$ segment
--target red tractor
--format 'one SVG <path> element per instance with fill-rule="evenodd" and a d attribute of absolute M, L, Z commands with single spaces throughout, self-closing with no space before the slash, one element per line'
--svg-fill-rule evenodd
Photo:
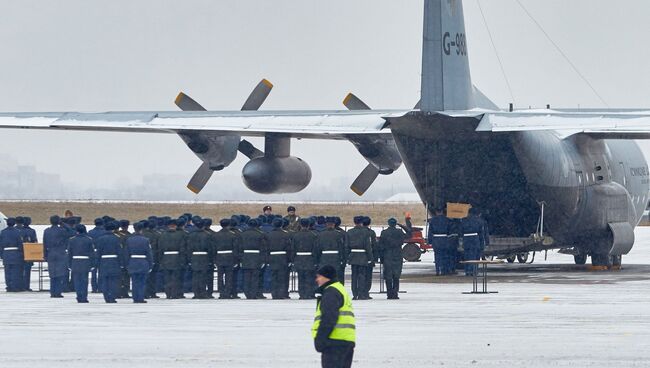
<path fill-rule="evenodd" d="M 412 234 L 411 238 L 407 239 L 404 244 L 402 248 L 402 253 L 403 259 L 409 262 L 416 262 L 420 261 L 421 255 L 431 249 L 433 248 L 428 244 L 426 239 L 423 234 L 424 229 L 417 227 L 412 227 Z"/>

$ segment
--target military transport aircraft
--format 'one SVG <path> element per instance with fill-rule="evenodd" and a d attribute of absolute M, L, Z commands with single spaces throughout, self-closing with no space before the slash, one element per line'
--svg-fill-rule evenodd
<path fill-rule="evenodd" d="M 352 94 L 343 101 L 349 111 L 257 111 L 273 87 L 266 79 L 257 86 L 239 112 L 208 111 L 185 94 L 179 94 L 175 102 L 182 111 L 173 112 L 39 113 L 0 113 L 0 127 L 13 128 L 167 133 L 178 134 L 203 163 L 187 187 L 198 193 L 213 174 L 231 164 L 239 151 L 250 159 L 242 174 L 245 184 L 257 193 L 277 193 L 298 192 L 307 186 L 311 178 L 311 168 L 299 158 L 290 155 L 291 138 L 349 140 L 369 163 L 351 187 L 358 194 L 362 195 L 380 174 L 390 174 L 404 162 L 423 202 L 430 208 L 442 206 L 447 202 L 466 202 L 480 208 L 489 221 L 492 245 L 487 254 L 508 254 L 558 248 L 574 254 L 577 263 L 584 263 L 589 254 L 594 265 L 603 266 L 620 262 L 633 246 L 634 232 L 648 201 L 650 176 L 646 160 L 633 139 L 650 138 L 650 112 L 618 110 L 551 110 L 501 111 L 471 83 L 462 0 L 425 0 L 421 100 L 413 110 L 373 110 Z M 265 137 L 263 151 L 244 140 L 242 136 Z"/>

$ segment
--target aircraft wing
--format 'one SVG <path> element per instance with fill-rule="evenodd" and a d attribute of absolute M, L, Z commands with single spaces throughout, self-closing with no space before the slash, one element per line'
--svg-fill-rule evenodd
<path fill-rule="evenodd" d="M 386 119 L 404 116 L 409 110 L 371 110 L 369 111 L 240 111 L 223 112 L 207 111 L 151 112 L 117 112 L 83 113 L 72 112 L 56 113 L 0 113 L 0 128 L 45 129 L 128 132 L 171 133 L 194 131 L 210 131 L 228 133 L 246 136 L 263 136 L 268 133 L 275 133 L 296 138 L 342 139 L 349 135 L 390 135 L 390 131 L 385 129 Z"/>
<path fill-rule="evenodd" d="M 650 139 L 650 111 L 607 111 L 603 112 L 593 111 L 583 112 L 571 111 L 532 110 L 524 112 L 508 112 L 484 113 L 476 130 L 484 132 L 548 131 L 554 131 L 564 137 L 580 133 L 587 134 L 596 138 L 611 139 Z"/>

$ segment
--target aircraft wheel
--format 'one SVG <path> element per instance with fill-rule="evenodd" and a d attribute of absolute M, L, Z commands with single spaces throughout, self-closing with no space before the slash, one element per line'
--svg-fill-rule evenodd
<path fill-rule="evenodd" d="M 509 263 L 514 263 L 517 257 L 516 255 L 513 255 L 508 257 L 507 256 L 506 261 Z"/>
<path fill-rule="evenodd" d="M 574 261 L 576 265 L 585 265 L 587 260 L 587 255 L 585 254 L 578 254 L 574 255 Z"/>
<path fill-rule="evenodd" d="M 412 243 L 408 243 L 403 246 L 402 251 L 402 255 L 404 259 L 405 260 L 409 262 L 415 262 L 419 261 L 422 253 L 418 244 Z"/>
<path fill-rule="evenodd" d="M 622 256 L 618 255 L 620 256 L 612 256 L 611 259 L 612 266 L 615 268 L 620 268 L 622 264 Z"/>
<path fill-rule="evenodd" d="M 522 264 L 527 262 L 529 255 L 529 253 L 521 253 L 523 254 L 518 254 L 516 257 L 519 263 L 523 263 Z"/>

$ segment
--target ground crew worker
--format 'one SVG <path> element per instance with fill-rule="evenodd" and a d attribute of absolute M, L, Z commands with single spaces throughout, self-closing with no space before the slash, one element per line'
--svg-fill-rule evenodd
<path fill-rule="evenodd" d="M 373 275 L 373 270 L 377 261 L 378 261 L 379 253 L 377 249 L 377 239 L 375 231 L 370 227 L 371 221 L 371 217 L 364 216 L 362 223 L 363 227 L 367 230 L 371 240 L 371 245 L 373 253 L 373 258 L 369 264 L 367 269 L 366 284 L 367 293 L 369 299 L 373 299 L 368 295 L 372 287 Z"/>
<path fill-rule="evenodd" d="M 288 215 L 283 218 L 288 221 L 288 224 L 285 229 L 291 232 L 296 232 L 300 231 L 301 227 L 300 221 L 300 217 L 296 215 L 296 208 L 293 206 L 289 206 L 287 209 L 287 214 Z"/>
<path fill-rule="evenodd" d="M 481 255 L 481 250 L 484 240 L 484 225 L 478 216 L 478 210 L 475 208 L 470 208 L 468 217 L 461 220 L 461 225 L 464 254 L 464 261 L 470 261 L 479 260 Z M 476 275 L 478 269 L 477 265 L 471 264 L 465 264 L 465 276 L 472 276 Z"/>
<path fill-rule="evenodd" d="M 171 219 L 168 223 L 168 230 L 162 233 L 159 238 L 159 248 L 161 255 L 160 267 L 164 274 L 165 282 L 165 293 L 167 299 L 179 299 L 183 296 L 183 292 L 181 288 L 182 279 L 186 256 L 185 257 L 186 243 L 184 231 L 177 231 L 177 220 Z"/>
<path fill-rule="evenodd" d="M 120 286 L 118 295 L 118 299 L 123 298 L 130 298 L 129 292 L 130 286 L 130 277 L 128 272 L 126 268 L 121 269 Z M 120 228 L 116 233 L 120 239 L 123 252 L 126 246 L 126 240 L 132 234 L 129 232 L 130 220 L 120 220 L 119 223 Z"/>
<path fill-rule="evenodd" d="M 291 262 L 291 237 L 289 233 L 282 228 L 283 222 L 283 218 L 275 218 L 272 223 L 274 230 L 266 234 L 268 245 L 268 252 L 269 256 L 268 261 L 271 272 L 271 293 L 273 299 L 290 299 L 289 292 L 289 265 Z"/>
<path fill-rule="evenodd" d="M 239 251 L 241 239 L 237 230 L 232 227 L 233 222 L 227 218 L 220 221 L 221 230 L 211 235 L 209 239 L 213 249 L 214 259 L 214 263 L 217 267 L 217 284 L 219 295 L 219 299 L 233 299 L 237 294 L 235 282 L 235 268 L 239 263 Z"/>
<path fill-rule="evenodd" d="M 117 228 L 117 223 L 110 221 L 104 224 L 106 232 L 98 237 L 95 241 L 96 255 L 98 262 L 99 274 L 98 272 L 99 282 L 99 289 L 103 294 L 104 299 L 106 303 L 116 303 L 116 298 L 119 291 L 119 286 L 122 264 L 122 250 L 119 237 L 114 232 Z"/>
<path fill-rule="evenodd" d="M 348 237 L 347 254 L 348 264 L 352 265 L 352 284 L 351 286 L 354 300 L 368 300 L 369 298 L 366 279 L 368 274 L 368 266 L 372 263 L 373 257 L 371 241 L 371 237 L 367 229 L 363 227 L 363 216 L 356 216 L 354 219 L 355 226 L 347 232 Z"/>
<path fill-rule="evenodd" d="M 315 255 L 318 262 L 319 268 L 329 264 L 337 269 L 337 274 L 340 275 L 340 282 L 343 284 L 345 266 L 346 262 L 346 243 L 347 233 L 338 231 L 335 228 L 335 219 L 330 217 L 326 219 L 326 227 L 325 231 L 315 232 L 317 236 L 317 246 L 315 251 Z"/>
<path fill-rule="evenodd" d="M 213 292 L 214 294 L 214 281 L 215 271 L 216 267 L 214 263 L 214 253 L 213 255 L 209 260 L 208 272 L 206 276 L 207 282 L 207 299 L 214 299 Z M 205 218 L 201 221 L 203 222 L 203 229 L 208 235 L 208 243 L 210 244 L 210 237 L 216 233 L 216 232 L 211 229 L 213 222 L 212 218 Z M 214 252 L 214 248 L 211 244 L 210 247 L 213 252 Z"/>
<path fill-rule="evenodd" d="M 50 217 L 51 227 L 47 228 L 44 232 L 43 240 L 44 244 L 44 256 L 45 260 L 48 264 L 48 270 L 50 281 L 50 297 L 55 298 L 63 298 L 62 294 L 66 285 L 68 270 L 68 260 L 66 254 L 66 242 L 69 237 L 68 230 L 61 226 L 61 220 L 59 216 L 55 215 Z"/>
<path fill-rule="evenodd" d="M 449 235 L 450 222 L 448 218 L 444 216 L 442 208 L 435 208 L 434 215 L 429 221 L 428 238 L 428 243 L 432 246 L 434 253 L 434 260 L 436 272 L 436 276 L 451 274 L 452 270 L 449 267 L 451 263 L 449 259 L 451 256 L 451 252 L 449 249 Z"/>
<path fill-rule="evenodd" d="M 153 259 L 152 252 L 148 238 L 143 235 L 144 223 L 138 222 L 133 225 L 135 233 L 126 240 L 125 255 L 125 264 L 132 281 L 132 294 L 134 303 L 147 303 L 145 299 L 146 282 L 146 278 L 153 266 Z"/>
<path fill-rule="evenodd" d="M 143 223 L 144 227 L 142 233 L 149 241 L 152 255 L 153 263 L 151 270 L 146 277 L 146 284 L 145 299 L 154 299 L 159 298 L 156 294 L 157 288 L 156 284 L 157 284 L 158 275 L 160 270 L 160 254 L 158 244 L 158 240 L 161 234 L 156 229 L 157 225 L 157 221 L 155 217 L 151 218 Z"/>
<path fill-rule="evenodd" d="M 410 238 L 412 232 L 409 219 L 407 217 L 407 227 L 399 224 L 396 219 L 392 218 L 387 221 L 389 227 L 382 231 L 378 245 L 380 260 L 383 265 L 383 276 L 385 281 L 388 299 L 399 299 L 399 283 L 402 271 L 402 247 L 406 239 Z M 397 229 L 398 224 L 402 229 Z"/>
<path fill-rule="evenodd" d="M 300 219 L 301 230 L 293 234 L 292 241 L 293 245 L 292 250 L 294 266 L 298 276 L 298 285 L 299 299 L 315 299 L 314 293 L 316 286 L 315 281 L 315 272 L 317 265 L 315 252 L 317 247 L 318 237 L 309 229 L 310 223 L 309 219 Z"/>
<path fill-rule="evenodd" d="M 249 228 L 245 231 L 241 233 L 241 246 L 239 254 L 239 259 L 241 259 L 241 268 L 243 275 L 243 287 L 245 295 L 247 299 L 258 299 L 260 294 L 259 285 L 260 270 L 264 268 L 266 253 L 266 236 L 259 228 L 259 222 L 255 219 L 251 219 L 248 224 Z"/>
<path fill-rule="evenodd" d="M 318 295 L 316 312 L 312 329 L 312 334 L 316 351 L 321 353 L 321 367 L 329 368 L 351 367 L 353 358 L 356 339 L 355 317 L 350 297 L 341 283 L 337 281 L 336 269 L 329 265 L 321 268 L 317 271 L 316 282 L 319 286 L 317 290 Z"/>
<path fill-rule="evenodd" d="M 23 242 L 21 236 L 21 231 L 15 227 L 16 223 L 16 218 L 7 218 L 6 223 L 7 227 L 0 232 L 0 255 L 3 261 L 6 290 L 8 292 L 19 292 L 24 290 L 22 275 L 24 267 L 24 261 Z"/>
<path fill-rule="evenodd" d="M 91 237 L 94 241 L 106 231 L 104 225 L 104 220 L 101 218 L 96 218 L 94 221 L 95 227 L 87 232 L 87 235 Z M 91 289 L 93 293 L 99 292 L 98 273 L 98 267 L 94 267 L 91 271 Z"/>
<path fill-rule="evenodd" d="M 76 294 L 77 303 L 88 303 L 88 276 L 91 269 L 95 267 L 95 251 L 92 237 L 87 235 L 86 227 L 80 223 L 75 226 L 77 234 L 67 240 L 67 249 L 70 268 Z"/>
<path fill-rule="evenodd" d="M 212 248 L 208 240 L 209 234 L 203 230 L 203 223 L 201 219 L 193 218 L 194 229 L 187 237 L 187 254 L 189 263 L 192 273 L 192 283 L 193 299 L 208 299 L 208 282 L 207 278 L 211 261 L 213 257 Z"/>

